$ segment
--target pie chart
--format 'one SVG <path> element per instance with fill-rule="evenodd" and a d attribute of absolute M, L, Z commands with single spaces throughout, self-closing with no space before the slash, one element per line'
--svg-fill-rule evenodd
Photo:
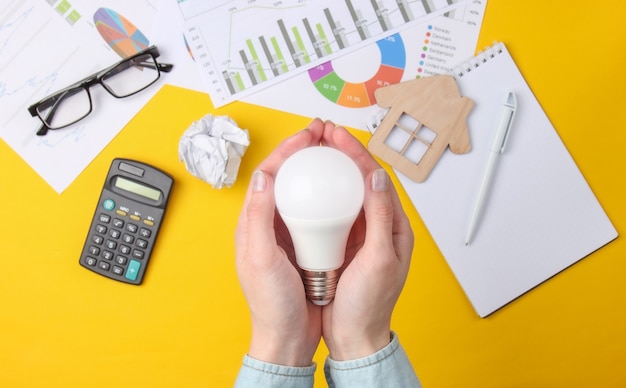
<path fill-rule="evenodd" d="M 132 23 L 122 15 L 108 8 L 99 8 L 94 14 L 93 18 L 95 26 L 102 37 L 105 41 L 120 57 L 125 58 L 149 47 L 149 41 L 145 35 Z"/>
<path fill-rule="evenodd" d="M 374 91 L 380 87 L 400 82 L 402 78 L 406 64 L 406 55 L 404 45 L 401 37 L 398 33 L 376 42 L 381 55 L 381 63 L 375 75 L 365 82 L 357 83 L 348 82 L 341 78 L 333 68 L 331 61 L 322 64 L 308 71 L 309 77 L 318 91 L 326 98 L 332 102 L 342 106 L 354 108 L 367 107 L 375 104 Z"/>

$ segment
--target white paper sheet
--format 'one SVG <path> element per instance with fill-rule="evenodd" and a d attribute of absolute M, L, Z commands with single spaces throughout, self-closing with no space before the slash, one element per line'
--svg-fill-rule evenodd
<path fill-rule="evenodd" d="M 118 61 L 122 58 L 112 50 L 96 28 L 94 16 L 99 8 L 105 7 L 122 15 L 146 35 L 152 30 L 157 11 L 157 1 L 142 0 L 130 3 L 123 0 L 101 0 L 97 1 L 81 0 L 14 0 L 1 4 L 0 9 L 0 110 L 0 135 L 56 192 L 61 193 L 115 136 L 158 90 L 163 80 L 136 95 L 120 100 L 111 96 L 98 85 L 91 88 L 94 110 L 87 118 L 68 128 L 49 132 L 46 136 L 41 137 L 34 135 L 41 122 L 37 118 L 31 117 L 27 110 L 28 106 L 44 97 Z"/>

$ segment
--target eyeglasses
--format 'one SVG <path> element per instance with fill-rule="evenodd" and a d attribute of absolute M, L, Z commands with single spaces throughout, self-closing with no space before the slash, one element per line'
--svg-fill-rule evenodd
<path fill-rule="evenodd" d="M 46 135 L 48 131 L 67 127 L 86 117 L 92 110 L 92 98 L 89 90 L 92 85 L 100 84 L 110 94 L 117 98 L 125 98 L 140 92 L 156 82 L 160 77 L 160 72 L 170 72 L 174 66 L 170 64 L 157 63 L 156 58 L 160 55 L 156 46 L 152 46 L 86 78 L 54 93 L 29 107 L 28 110 L 32 117 L 38 116 L 42 123 L 36 134 L 40 136 Z"/>

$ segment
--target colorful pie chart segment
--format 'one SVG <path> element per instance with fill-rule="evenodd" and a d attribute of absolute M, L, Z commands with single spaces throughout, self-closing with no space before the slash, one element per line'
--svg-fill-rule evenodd
<path fill-rule="evenodd" d="M 120 57 L 125 58 L 149 47 L 149 41 L 145 35 L 132 23 L 122 15 L 108 8 L 99 8 L 94 14 L 93 18 L 95 26 L 102 37 L 105 41 Z"/>
<path fill-rule="evenodd" d="M 331 61 L 322 64 L 308 71 L 311 80 L 318 91 L 326 98 L 332 102 L 342 106 L 354 108 L 367 107 L 375 104 L 374 91 L 380 87 L 400 82 L 402 78 L 406 64 L 406 55 L 404 45 L 400 35 L 396 34 L 376 42 L 381 54 L 381 64 L 376 74 L 370 79 L 362 83 L 353 83 L 345 81 L 334 71 Z"/>

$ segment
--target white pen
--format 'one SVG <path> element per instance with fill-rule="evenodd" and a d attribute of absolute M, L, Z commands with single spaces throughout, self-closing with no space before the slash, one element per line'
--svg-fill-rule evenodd
<path fill-rule="evenodd" d="M 466 246 L 469 245 L 477 226 L 486 197 L 491 184 L 493 173 L 499 157 L 504 150 L 510 133 L 517 106 L 517 102 L 515 94 L 509 91 L 507 97 L 499 124 L 497 128 L 484 172 L 482 180 L 474 206 L 471 217 L 465 240 Z"/>

